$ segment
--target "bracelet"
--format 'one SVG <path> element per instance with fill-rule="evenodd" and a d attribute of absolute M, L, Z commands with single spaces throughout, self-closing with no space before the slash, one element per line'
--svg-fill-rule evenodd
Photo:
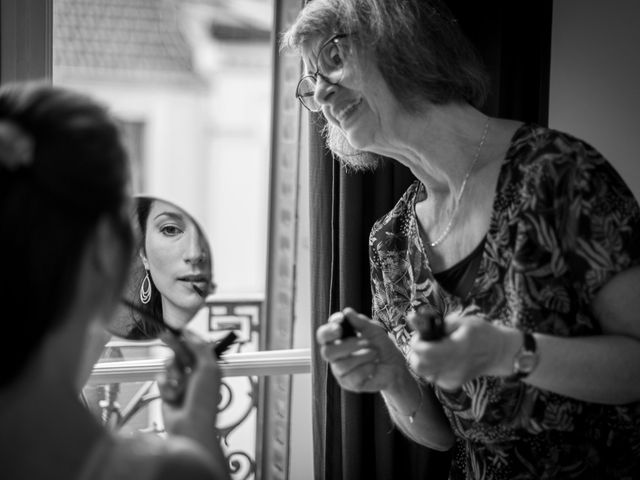
<path fill-rule="evenodd" d="M 408 416 L 410 423 L 411 424 L 415 423 L 414 422 L 415 417 L 421 408 L 423 404 L 423 400 L 424 400 L 422 389 L 418 383 L 418 387 L 420 396 L 420 400 L 418 405 L 414 411 L 409 415 Z"/>
<path fill-rule="evenodd" d="M 423 392 L 421 387 L 419 383 L 417 383 L 418 389 L 419 390 L 420 400 L 417 406 L 410 414 L 406 415 L 401 413 L 392 405 L 388 403 L 389 407 L 397 414 L 399 415 L 408 417 L 410 424 L 413 424 L 417 414 L 420 410 L 423 404 L 424 400 Z"/>

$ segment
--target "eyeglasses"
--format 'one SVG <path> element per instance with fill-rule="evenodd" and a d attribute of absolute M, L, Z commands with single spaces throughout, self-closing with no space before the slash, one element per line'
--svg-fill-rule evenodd
<path fill-rule="evenodd" d="M 346 34 L 337 34 L 326 41 L 320 48 L 318 54 L 316 63 L 317 67 L 315 73 L 302 76 L 296 88 L 296 97 L 302 104 L 306 108 L 312 112 L 317 112 L 321 110 L 321 106 L 315 99 L 315 93 L 318 76 L 331 85 L 336 85 L 342 80 L 344 67 L 344 62 L 349 52 L 347 43 L 340 41 L 349 35 Z"/>

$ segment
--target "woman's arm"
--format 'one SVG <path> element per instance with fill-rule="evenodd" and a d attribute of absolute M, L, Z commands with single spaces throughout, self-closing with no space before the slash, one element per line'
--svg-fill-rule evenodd
<path fill-rule="evenodd" d="M 421 391 L 417 381 L 408 369 L 404 356 L 389 337 L 385 329 L 376 322 L 350 308 L 332 315 L 329 322 L 319 327 L 316 333 L 317 342 L 321 345 L 320 352 L 323 358 L 329 362 L 333 375 L 342 388 L 355 392 L 381 392 L 390 412 L 392 419 L 409 438 L 428 447 L 439 450 L 447 450 L 453 445 L 453 434 L 440 405 L 429 388 Z M 341 328 L 338 322 L 343 316 L 347 318 L 357 333 L 356 337 L 341 339 Z M 415 420 L 411 423 L 410 416 Z"/>
<path fill-rule="evenodd" d="M 584 401 L 608 404 L 624 404 L 640 400 L 640 309 L 640 267 L 633 267 L 612 278 L 597 294 L 593 303 L 594 314 L 602 326 L 603 334 L 594 336 L 564 337 L 535 333 L 539 362 L 534 371 L 522 381 L 539 388 Z M 514 328 L 495 325 L 478 316 L 457 316 L 453 314 L 445 319 L 450 335 L 440 342 L 413 342 L 416 354 L 411 357 L 412 365 L 416 372 L 432 380 L 443 388 L 457 388 L 467 381 L 481 375 L 508 376 L 512 374 L 514 358 L 523 343 L 523 332 Z"/>
<path fill-rule="evenodd" d="M 526 379 L 527 383 L 576 398 L 594 402 L 612 404 L 623 404 L 640 400 L 640 326 L 640 267 L 634 267 L 616 275 L 599 290 L 593 302 L 593 311 L 602 328 L 603 335 L 589 337 L 561 338 L 544 335 L 536 335 L 540 356 L 540 363 L 537 369 Z M 563 365 L 572 366 L 574 368 L 562 368 Z"/>
<path fill-rule="evenodd" d="M 202 450 L 196 449 L 190 454 L 197 456 L 205 451 L 205 462 L 216 480 L 226 480 L 230 478 L 227 462 L 219 440 L 216 427 L 221 375 L 221 370 L 211 344 L 186 331 L 184 338 L 187 347 L 195 357 L 195 361 L 188 372 L 177 366 L 182 350 L 186 347 L 179 344 L 173 336 L 167 335 L 165 339 L 169 345 L 173 347 L 176 353 L 173 361 L 167 368 L 167 376 L 158 382 L 163 400 L 163 415 L 167 432 L 175 445 L 180 444 L 180 437 L 185 437 L 196 444 Z M 185 386 L 184 395 L 179 401 L 175 401 L 173 379 L 184 381 Z"/>
<path fill-rule="evenodd" d="M 621 335 L 607 335 L 588 337 L 563 338 L 536 334 L 540 356 L 540 362 L 536 370 L 523 381 L 531 385 L 584 401 L 607 404 L 624 404 L 640 400 L 640 342 L 636 339 Z"/>
<path fill-rule="evenodd" d="M 380 391 L 382 397 L 387 405 L 390 416 L 395 425 L 409 438 L 418 443 L 435 450 L 444 451 L 449 450 L 452 446 L 455 439 L 441 406 L 435 397 L 433 390 L 427 385 L 419 382 L 407 371 L 399 375 L 393 385 Z"/>

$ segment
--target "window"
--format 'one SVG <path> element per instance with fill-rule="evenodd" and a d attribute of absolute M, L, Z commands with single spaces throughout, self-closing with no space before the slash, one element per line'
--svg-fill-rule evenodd
<path fill-rule="evenodd" d="M 2 0 L 0 7 L 0 78 L 3 82 L 31 78 L 50 78 L 53 82 L 86 92 L 104 101 L 119 118 L 130 155 L 135 191 L 175 200 L 202 222 L 212 246 L 218 294 L 212 297 L 209 318 L 201 324 L 205 330 L 240 326 L 245 335 L 244 350 L 248 364 L 256 361 L 277 374 L 251 375 L 240 365 L 231 365 L 230 384 L 244 382 L 243 402 L 254 402 L 255 449 L 247 448 L 247 461 L 266 478 L 308 478 L 311 466 L 310 375 L 289 375 L 309 371 L 306 349 L 310 346 L 307 244 L 305 158 L 300 155 L 301 111 L 293 95 L 301 64 L 295 56 L 278 55 L 275 35 L 302 5 L 298 0 L 273 0 Z M 271 356 L 265 349 L 280 352 L 291 349 L 289 357 L 296 366 L 280 368 L 281 357 Z M 136 352 L 146 361 L 153 346 Z M 290 443 L 274 442 L 282 439 L 282 432 L 289 432 Z M 139 388 L 131 388 L 128 399 L 142 394 Z M 104 397 L 127 386 L 99 392 Z M 254 440 L 239 439 L 243 447 Z M 237 478 L 245 478 L 245 471 L 237 473 Z M 230 385 L 230 395 L 239 398 Z"/>

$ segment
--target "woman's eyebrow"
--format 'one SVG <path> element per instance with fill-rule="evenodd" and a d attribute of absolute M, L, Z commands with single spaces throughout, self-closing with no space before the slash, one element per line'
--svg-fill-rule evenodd
<path fill-rule="evenodd" d="M 166 212 L 161 212 L 154 217 L 154 221 L 161 217 L 166 216 L 176 220 L 179 220 L 184 221 L 184 215 L 176 212 L 168 211 L 164 211 Z"/>

